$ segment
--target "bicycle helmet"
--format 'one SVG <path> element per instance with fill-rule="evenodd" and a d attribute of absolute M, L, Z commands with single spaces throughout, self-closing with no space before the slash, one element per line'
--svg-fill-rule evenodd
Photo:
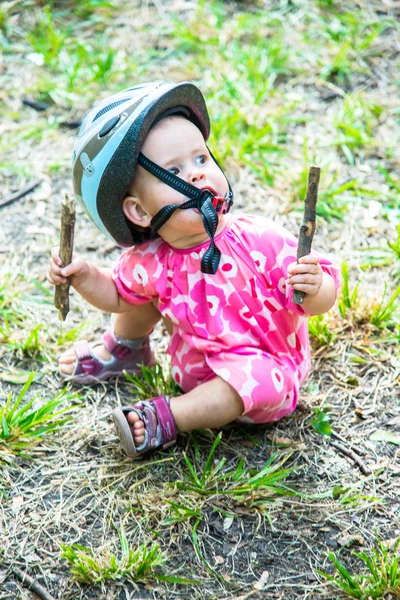
<path fill-rule="evenodd" d="M 73 191 L 88 215 L 101 231 L 107 234 L 121 247 L 128 247 L 148 240 L 158 235 L 158 231 L 176 209 L 198 208 L 202 215 L 204 227 L 210 238 L 210 245 L 202 260 L 203 272 L 215 273 L 220 259 L 220 254 L 214 243 L 213 239 L 218 223 L 217 212 L 228 212 L 233 201 L 231 187 L 225 198 L 215 197 L 210 190 L 200 190 L 152 162 L 139 152 L 150 129 L 157 121 L 168 115 L 182 115 L 198 127 L 206 142 L 210 132 L 210 124 L 207 110 L 203 96 L 198 88 L 190 82 L 174 83 L 157 81 L 134 86 L 104 99 L 89 112 L 83 121 L 73 151 Z M 137 163 L 164 182 L 187 196 L 189 200 L 183 204 L 166 206 L 153 217 L 150 229 L 140 231 L 126 218 L 122 207 L 124 198 L 136 172 Z"/>

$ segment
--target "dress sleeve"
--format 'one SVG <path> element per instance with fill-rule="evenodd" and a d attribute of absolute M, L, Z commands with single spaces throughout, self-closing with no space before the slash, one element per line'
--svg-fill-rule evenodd
<path fill-rule="evenodd" d="M 141 246 L 131 248 L 123 252 L 115 264 L 113 270 L 113 279 L 122 300 L 129 304 L 136 305 L 144 304 L 150 302 L 159 296 L 157 289 L 162 271 L 162 266 L 157 252 L 146 244 L 146 247 Z"/>
<path fill-rule="evenodd" d="M 248 238 L 249 254 L 255 262 L 256 268 L 263 276 L 267 287 L 274 295 L 277 301 L 288 310 L 299 315 L 306 316 L 309 314 L 301 307 L 293 302 L 293 288 L 287 284 L 288 272 L 288 266 L 292 263 L 297 261 L 297 238 L 286 229 L 274 222 L 264 219 L 257 219 L 255 233 Z M 335 284 L 336 296 L 340 286 L 340 279 L 339 268 L 333 262 L 312 249 L 311 254 L 318 257 L 322 270 L 331 276 Z"/>

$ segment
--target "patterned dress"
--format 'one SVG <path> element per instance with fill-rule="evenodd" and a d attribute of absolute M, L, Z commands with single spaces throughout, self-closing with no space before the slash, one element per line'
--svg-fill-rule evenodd
<path fill-rule="evenodd" d="M 310 352 L 306 312 L 292 301 L 293 290 L 286 283 L 288 266 L 296 260 L 297 240 L 289 231 L 272 221 L 259 216 L 232 215 L 226 226 L 214 239 L 222 255 L 217 273 L 212 275 L 201 273 L 200 261 L 210 242 L 186 249 L 175 249 L 159 238 L 124 251 L 115 265 L 113 277 L 119 293 L 125 302 L 136 305 L 159 299 L 158 310 L 173 323 L 173 330 L 168 349 L 171 359 L 172 375 L 185 393 L 218 375 L 227 382 L 240 394 L 244 404 L 244 413 L 236 420 L 249 423 L 263 423 L 278 420 L 295 409 L 299 388 L 307 377 L 310 367 Z M 338 291 L 339 285 L 339 270 L 331 261 L 313 252 L 318 258 L 323 271 L 331 275 Z"/>

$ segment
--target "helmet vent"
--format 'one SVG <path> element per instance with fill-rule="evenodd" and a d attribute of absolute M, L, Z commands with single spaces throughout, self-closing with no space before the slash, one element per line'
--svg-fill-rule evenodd
<path fill-rule="evenodd" d="M 97 113 L 92 122 L 93 122 L 99 118 L 104 114 L 108 112 L 117 106 L 127 101 L 131 99 L 130 98 L 126 98 L 112 103 L 103 108 Z"/>

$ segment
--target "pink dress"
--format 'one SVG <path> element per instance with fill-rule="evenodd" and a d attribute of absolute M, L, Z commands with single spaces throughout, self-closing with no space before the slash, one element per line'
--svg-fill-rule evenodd
<path fill-rule="evenodd" d="M 173 330 L 168 349 L 171 359 L 172 375 L 183 391 L 187 392 L 217 375 L 229 383 L 240 395 L 244 404 L 244 411 L 238 422 L 263 423 L 278 420 L 295 409 L 299 387 L 307 377 L 310 367 L 310 353 L 306 313 L 302 308 L 292 302 L 292 290 L 286 283 L 288 265 L 296 261 L 297 240 L 288 230 L 260 216 L 232 215 L 228 223 L 214 240 L 222 255 L 216 275 L 203 274 L 200 269 L 201 258 L 208 246 L 208 241 L 193 248 L 177 250 L 159 238 L 127 250 L 120 257 L 115 265 L 113 277 L 119 293 L 125 302 L 136 305 L 159 299 L 158 310 L 173 322 Z M 339 286 L 339 269 L 330 261 L 318 255 L 322 269 L 333 277 L 337 290 Z"/>

